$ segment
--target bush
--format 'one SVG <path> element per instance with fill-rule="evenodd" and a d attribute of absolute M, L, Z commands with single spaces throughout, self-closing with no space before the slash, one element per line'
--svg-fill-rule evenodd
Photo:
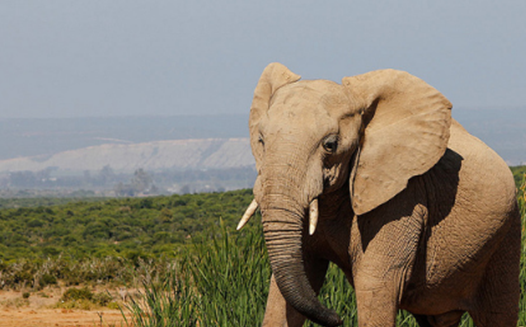
<path fill-rule="evenodd" d="M 55 276 L 45 273 L 47 274 L 42 275 L 42 276 L 39 280 L 39 284 L 40 288 L 42 288 L 48 285 L 56 285 L 57 283 L 57 279 Z"/>
<path fill-rule="evenodd" d="M 108 305 L 112 300 L 113 302 L 113 297 L 107 292 L 102 292 L 93 295 L 92 302 L 100 306 L 108 306 Z"/>
<path fill-rule="evenodd" d="M 86 300 L 90 301 L 92 300 L 94 295 L 93 294 L 87 287 L 82 287 L 84 288 L 70 288 L 65 291 L 60 300 L 65 302 L 70 301 Z"/>
<path fill-rule="evenodd" d="M 81 288 L 71 288 L 67 289 L 62 296 L 59 304 L 58 302 L 57 307 L 71 309 L 77 309 L 90 310 L 94 309 L 98 307 L 104 307 L 109 305 L 113 303 L 112 307 L 115 307 L 115 302 L 113 302 L 113 297 L 107 292 L 94 293 L 86 287 Z"/>

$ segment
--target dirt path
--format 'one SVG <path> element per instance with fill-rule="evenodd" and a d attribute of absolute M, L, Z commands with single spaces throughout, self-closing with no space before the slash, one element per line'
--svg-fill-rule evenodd
<path fill-rule="evenodd" d="M 89 311 L 72 309 L 58 309 L 53 307 L 59 300 L 63 290 L 59 288 L 49 288 L 44 291 L 30 294 L 29 298 L 23 299 L 23 292 L 13 291 L 0 291 L 0 327 L 108 327 L 117 327 L 126 326 L 120 310 L 101 309 Z M 102 325 L 101 322 L 101 314 L 102 316 Z"/>
<path fill-rule="evenodd" d="M 125 326 L 122 315 L 119 310 L 90 311 L 58 309 L 4 309 L 0 310 L 0 326 L 3 327 L 94 327 Z M 102 326 L 100 321 L 101 319 L 99 315 L 102 313 Z"/>

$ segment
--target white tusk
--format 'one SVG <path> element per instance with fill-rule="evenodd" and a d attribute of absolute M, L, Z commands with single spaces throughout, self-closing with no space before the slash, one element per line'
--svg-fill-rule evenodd
<path fill-rule="evenodd" d="M 254 198 L 253 200 L 250 204 L 237 226 L 236 230 L 240 230 L 249 220 L 254 214 L 258 207 L 258 204 L 256 200 Z"/>
<path fill-rule="evenodd" d="M 309 210 L 309 235 L 313 235 L 315 231 L 317 226 L 318 216 L 318 199 L 316 198 L 310 203 Z"/>

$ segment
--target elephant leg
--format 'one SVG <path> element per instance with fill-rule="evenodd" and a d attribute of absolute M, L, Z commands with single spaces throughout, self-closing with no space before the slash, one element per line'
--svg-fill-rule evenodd
<path fill-rule="evenodd" d="M 420 327 L 433 327 L 429 322 L 426 315 L 413 315 L 419 326 Z"/>
<path fill-rule="evenodd" d="M 520 221 L 518 217 L 498 248 L 489 261 L 480 287 L 476 295 L 474 308 L 468 311 L 476 326 L 481 327 L 516 326 L 519 313 L 520 284 L 519 280 L 520 266 L 519 268 L 520 254 Z"/>
<path fill-rule="evenodd" d="M 454 327 L 458 326 L 463 315 L 465 311 L 452 311 L 439 315 L 432 316 L 420 315 L 414 315 L 420 327 Z"/>
<path fill-rule="evenodd" d="M 378 213 L 356 217 L 353 221 L 351 255 L 355 260 L 353 267 L 354 284 L 358 311 L 358 322 L 360 327 L 370 326 L 395 327 L 399 304 L 403 295 L 405 285 L 411 275 L 415 262 L 421 235 L 422 222 L 426 213 L 421 207 L 417 206 L 408 210 L 403 210 L 404 216 L 397 212 L 402 209 L 396 208 L 395 201 L 376 209 Z M 400 194 L 401 201 L 411 204 L 411 199 L 406 200 Z"/>
<path fill-rule="evenodd" d="M 269 293 L 262 327 L 302 327 L 306 319 L 306 318 L 285 301 L 277 285 L 273 273 L 272 275 L 270 284 Z M 315 292 L 318 293 L 323 284 L 325 275 L 328 267 L 328 261 L 319 259 L 317 260 L 305 260 L 305 265 L 307 276 Z"/>
<path fill-rule="evenodd" d="M 355 289 L 358 317 L 358 327 L 395 327 L 396 317 L 398 311 L 398 307 L 396 299 L 393 295 L 394 293 L 387 285 L 383 285 L 364 287 L 357 282 L 355 277 Z"/>

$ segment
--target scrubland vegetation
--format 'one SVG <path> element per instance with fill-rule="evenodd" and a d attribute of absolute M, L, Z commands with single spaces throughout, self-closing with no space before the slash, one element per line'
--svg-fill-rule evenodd
<path fill-rule="evenodd" d="M 261 323 L 264 311 L 270 271 L 263 239 L 257 218 L 240 232 L 235 231 L 235 225 L 252 198 L 250 190 L 228 192 L 147 198 L 103 199 L 53 204 L 53 198 L 29 207 L 4 208 L 31 204 L 1 201 L 0 220 L 0 288 L 23 290 L 30 293 L 38 292 L 45 287 L 74 287 L 82 291 L 70 291 L 70 296 L 101 305 L 115 305 L 115 299 L 109 296 L 90 294 L 90 288 L 99 285 L 118 288 L 123 286 L 139 289 L 139 293 L 120 305 L 123 313 L 130 313 L 124 323 L 131 326 L 254 326 Z M 320 296 L 321 300 L 344 317 L 345 326 L 355 326 L 357 317 L 353 291 L 337 267 L 331 266 Z M 523 222 L 526 217 L 526 167 L 514 167 Z M 519 324 L 526 325 L 526 254 L 523 250 L 521 261 L 521 312 Z M 398 326 L 417 326 L 412 316 L 401 311 L 398 317 Z M 474 326 L 467 314 L 461 326 Z"/>

